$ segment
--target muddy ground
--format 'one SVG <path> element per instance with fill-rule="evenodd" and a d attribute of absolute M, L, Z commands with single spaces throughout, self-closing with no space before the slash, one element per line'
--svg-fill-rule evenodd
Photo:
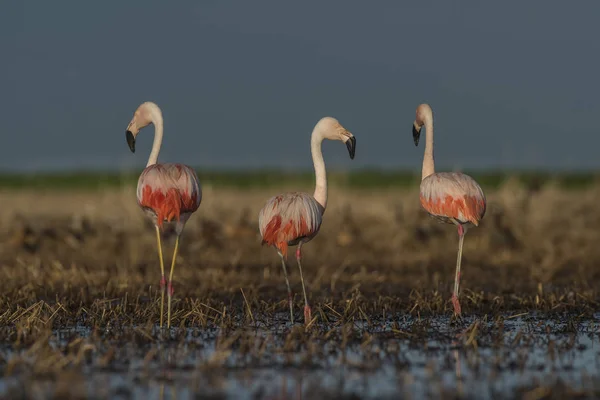
<path fill-rule="evenodd" d="M 137 206 L 133 186 L 97 191 L 65 191 L 15 190 L 0 192 L 0 371 L 0 395 L 6 398 L 84 398 L 332 398 L 397 398 L 399 393 L 410 398 L 544 398 L 593 397 L 600 396 L 597 318 L 600 282 L 600 185 L 568 191 L 549 184 L 532 190 L 511 181 L 487 194 L 488 208 L 482 225 L 469 231 L 465 241 L 461 287 L 462 319 L 453 318 L 450 303 L 457 244 L 456 229 L 429 218 L 419 207 L 417 189 L 376 191 L 332 189 L 320 235 L 305 246 L 303 266 L 315 320 L 307 330 L 302 324 L 301 286 L 293 254 L 289 257 L 297 324 L 290 325 L 285 285 L 276 251 L 260 246 L 257 224 L 258 209 L 278 190 L 239 190 L 204 187 L 204 200 L 198 212 L 190 220 L 183 236 L 175 276 L 174 329 L 159 332 L 159 275 L 154 232 Z M 165 262 L 170 265 L 173 237 L 164 242 Z"/>

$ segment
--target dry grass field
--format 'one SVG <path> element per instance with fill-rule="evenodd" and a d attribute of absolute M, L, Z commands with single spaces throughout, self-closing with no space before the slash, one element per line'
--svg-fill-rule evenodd
<path fill-rule="evenodd" d="M 154 230 L 137 206 L 133 187 L 97 191 L 8 191 L 0 194 L 1 278 L 4 286 L 2 300 L 8 307 L 27 306 L 29 298 L 49 299 L 66 298 L 71 302 L 87 304 L 99 296 L 114 297 L 147 295 L 155 289 L 159 279 Z M 593 305 L 600 280 L 600 210 L 596 207 L 600 186 L 583 190 L 565 191 L 549 185 L 531 192 L 511 182 L 488 194 L 487 213 L 480 227 L 471 229 L 466 236 L 462 287 L 466 313 L 530 307 Z M 449 312 L 445 300 L 450 295 L 454 270 L 457 236 L 454 227 L 436 222 L 420 209 L 417 188 L 398 191 L 339 190 L 333 187 L 321 232 L 305 249 L 305 268 L 313 303 L 345 301 L 352 295 L 366 298 L 369 307 L 375 307 L 371 300 L 386 301 L 398 311 Z M 257 225 L 258 210 L 276 190 L 205 189 L 202 206 L 190 220 L 183 235 L 179 262 L 175 274 L 178 310 L 189 300 L 200 299 L 205 302 L 245 309 L 240 290 L 259 301 L 285 300 L 285 288 L 279 260 L 274 250 L 261 246 Z M 295 290 L 299 288 L 293 252 L 289 258 Z M 166 263 L 170 260 L 173 240 L 164 243 Z M 15 291 L 19 291 L 21 301 L 14 304 Z"/>
<path fill-rule="evenodd" d="M 420 209 L 417 186 L 398 189 L 368 189 L 330 188 L 330 201 L 319 236 L 305 246 L 303 265 L 316 321 L 308 328 L 289 325 L 285 285 L 277 252 L 260 245 L 256 214 L 268 198 L 286 188 L 239 189 L 205 186 L 202 206 L 190 220 L 183 235 L 175 275 L 174 331 L 158 333 L 159 271 L 153 230 L 135 202 L 135 187 L 128 185 L 100 190 L 54 190 L 26 188 L 0 191 L 0 367 L 5 377 L 0 384 L 0 395 L 42 398 L 90 396 L 90 386 L 107 391 L 97 397 L 164 396 L 166 390 L 177 396 L 201 398 L 209 386 L 218 398 L 228 398 L 221 378 L 237 368 L 258 366 L 269 371 L 284 366 L 312 365 L 309 369 L 328 368 L 329 355 L 341 351 L 335 365 L 377 371 L 387 364 L 410 374 L 410 359 L 404 367 L 382 355 L 375 357 L 376 349 L 397 358 L 401 346 L 431 346 L 431 340 L 442 346 L 440 366 L 448 364 L 447 355 L 459 348 L 468 364 L 468 349 L 493 343 L 494 333 L 509 334 L 504 326 L 512 317 L 527 318 L 531 335 L 558 325 L 561 333 L 581 332 L 581 321 L 593 324 L 600 290 L 600 184 L 570 191 L 550 183 L 532 189 L 510 180 L 493 190 L 487 190 L 488 210 L 481 226 L 468 231 L 465 242 L 461 294 L 464 319 L 453 319 L 450 301 L 458 236 L 454 228 L 431 219 Z M 595 396 L 598 388 L 555 381 L 513 386 L 526 398 L 570 395 Z M 289 259 L 297 320 L 301 322 L 303 299 L 293 252 Z M 271 385 L 284 393 L 284 398 L 296 398 L 297 387 L 273 382 L 265 391 L 252 389 L 254 398 L 268 398 Z M 137 374 L 132 380 L 115 384 L 113 378 L 91 384 L 88 376 L 133 371 Z M 301 385 L 307 399 L 343 391 L 323 384 L 314 392 Z M 442 392 L 425 394 L 470 397 L 455 385 L 440 385 Z M 505 370 L 512 371 L 527 364 L 507 356 Z M 352 364 L 345 349 L 353 344 L 361 359 Z M 167 266 L 170 262 L 173 237 L 163 243 Z M 367 389 L 344 389 L 358 398 L 370 396 Z M 404 377 L 400 386 L 408 393 L 415 390 Z M 597 335 L 595 326 L 585 325 L 589 335 Z M 186 371 L 198 376 L 185 378 Z M 121 343 L 135 344 L 134 350 Z"/>

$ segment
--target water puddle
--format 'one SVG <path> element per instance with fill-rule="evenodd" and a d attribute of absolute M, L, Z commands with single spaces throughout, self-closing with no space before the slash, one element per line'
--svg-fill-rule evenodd
<path fill-rule="evenodd" d="M 217 327 L 173 329 L 169 338 L 160 338 L 160 334 L 141 327 L 122 328 L 97 332 L 85 327 L 55 330 L 37 352 L 34 346 L 19 350 L 7 343 L 0 348 L 4 376 L 0 381 L 0 396 L 5 397 L 51 398 L 65 392 L 100 398 L 197 399 L 275 399 L 366 398 L 435 398 L 451 396 L 469 398 L 512 398 L 533 390 L 530 394 L 543 394 L 558 387 L 576 393 L 599 394 L 600 362 L 599 326 L 592 320 L 580 320 L 573 316 L 547 318 L 534 314 L 508 315 L 498 318 L 472 317 L 456 322 L 447 317 L 399 318 L 395 321 L 363 322 L 334 326 L 316 326 L 307 334 L 299 327 L 292 329 L 283 322 L 272 327 L 244 325 L 226 332 Z"/>

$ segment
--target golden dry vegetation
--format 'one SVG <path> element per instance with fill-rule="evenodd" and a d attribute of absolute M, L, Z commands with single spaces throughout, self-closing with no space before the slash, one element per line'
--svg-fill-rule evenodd
<path fill-rule="evenodd" d="M 89 305 L 100 299 L 119 298 L 155 300 L 159 274 L 153 229 L 137 206 L 133 186 L 101 191 L 7 191 L 0 194 L 1 279 L 4 287 L 0 299 L 10 310 L 31 305 L 38 300 L 54 302 L 63 298 L 67 312 L 75 312 L 66 305 Z M 600 186 L 568 191 L 549 184 L 533 191 L 509 181 L 497 190 L 487 193 L 488 209 L 482 224 L 468 232 L 465 243 L 461 294 L 464 312 L 491 312 L 501 309 L 560 307 L 596 305 L 600 259 L 600 212 L 596 207 Z M 333 188 L 320 234 L 305 247 L 304 266 L 313 304 L 322 309 L 324 304 L 333 307 L 351 299 L 360 301 L 375 314 L 392 311 L 433 312 L 451 312 L 448 303 L 453 279 L 457 239 L 455 228 L 437 222 L 420 209 L 417 188 L 398 190 L 353 190 Z M 242 295 L 242 289 L 251 308 L 267 305 L 274 310 L 285 310 L 285 286 L 278 257 L 273 249 L 261 246 L 257 225 L 258 210 L 276 190 L 240 190 L 205 187 L 203 204 L 186 226 L 175 274 L 175 323 L 191 312 L 199 302 L 219 310 L 231 306 L 237 312 L 248 312 L 248 306 Z M 288 260 L 297 306 L 301 305 L 300 286 L 292 251 Z M 163 244 L 168 266 L 173 239 Z"/>

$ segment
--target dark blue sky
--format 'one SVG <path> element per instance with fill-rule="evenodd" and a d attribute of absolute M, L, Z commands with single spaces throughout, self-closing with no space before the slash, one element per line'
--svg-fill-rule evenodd
<path fill-rule="evenodd" d="M 443 168 L 599 168 L 600 138 L 597 123 L 600 107 L 598 75 L 600 71 L 600 3 L 596 1 L 544 1 L 464 2 L 338 1 L 129 1 L 7 1 L 0 14 L 0 170 L 35 170 L 77 168 L 143 168 L 152 143 L 152 127 L 141 132 L 136 155 L 130 154 L 123 133 L 137 105 L 151 99 L 161 106 L 165 119 L 165 138 L 160 160 L 210 167 L 255 167 L 310 168 L 309 134 L 319 117 L 333 115 L 357 136 L 357 157 L 351 164 L 342 143 L 325 144 L 326 164 L 337 169 L 371 167 L 420 169 L 423 147 L 415 148 L 410 134 L 415 108 L 420 102 L 429 102 L 434 109 L 436 125 L 436 162 Z"/>

